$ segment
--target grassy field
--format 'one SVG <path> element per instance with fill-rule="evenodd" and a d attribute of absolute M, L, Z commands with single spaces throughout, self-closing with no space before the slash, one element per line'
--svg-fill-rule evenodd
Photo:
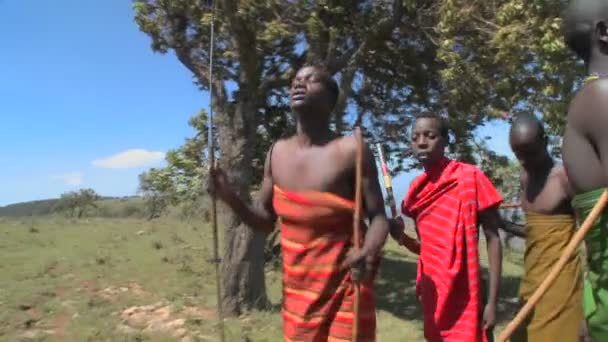
<path fill-rule="evenodd" d="M 212 265 L 207 263 L 211 248 L 210 229 L 205 225 L 169 220 L 146 221 L 131 219 L 93 219 L 71 220 L 62 218 L 0 219 L 0 341 L 32 340 L 37 341 L 216 341 L 215 322 L 215 285 Z M 378 316 L 378 339 L 383 342 L 400 341 L 406 336 L 408 341 L 422 341 L 422 315 L 414 295 L 415 261 L 391 241 L 387 244 L 386 255 L 377 284 Z M 269 312 L 255 312 L 226 322 L 227 341 L 281 341 L 281 313 L 276 310 Z M 521 268 L 519 256 L 506 253 L 505 257 L 503 285 L 499 307 L 501 326 L 513 313 Z M 281 288 L 280 273 L 268 268 L 267 283 L 270 299 L 275 303 L 279 301 Z"/>

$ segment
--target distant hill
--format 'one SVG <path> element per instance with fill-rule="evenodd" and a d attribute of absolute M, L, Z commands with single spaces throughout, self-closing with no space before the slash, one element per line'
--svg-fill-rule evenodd
<path fill-rule="evenodd" d="M 0 216 L 5 217 L 15 217 L 36 216 L 40 216 L 50 214 L 55 206 L 58 202 L 58 199 L 47 199 L 45 200 L 41 200 L 26 202 L 11 204 L 0 208 Z"/>
<path fill-rule="evenodd" d="M 60 200 L 56 198 L 54 199 L 39 200 L 12 204 L 6 206 L 0 207 L 0 217 L 19 217 L 42 216 L 52 214 L 56 205 L 57 205 Z M 100 197 L 102 198 L 98 201 L 103 209 L 109 205 L 116 208 L 116 202 L 131 202 L 139 204 L 140 198 L 136 196 L 118 197 L 107 197 Z"/>

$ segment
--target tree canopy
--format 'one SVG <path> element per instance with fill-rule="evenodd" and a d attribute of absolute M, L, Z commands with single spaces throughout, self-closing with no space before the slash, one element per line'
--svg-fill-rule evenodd
<path fill-rule="evenodd" d="M 565 106 L 583 71 L 565 47 L 561 35 L 560 12 L 567 1 L 443 1 L 218 1 L 216 5 L 214 103 L 220 114 L 238 103 L 245 84 L 250 85 L 255 97 L 254 112 L 243 114 L 255 138 L 254 160 L 258 169 L 262 166 L 264 152 L 271 141 L 293 128 L 287 105 L 286 85 L 298 67 L 307 62 L 326 64 L 340 81 L 342 97 L 335 111 L 334 123 L 338 131 L 347 132 L 355 125 L 364 124 L 369 138 L 384 144 L 397 163 L 393 163 L 399 172 L 402 161 L 411 155 L 399 145 L 406 139 L 405 130 L 415 112 L 426 109 L 440 111 L 449 117 L 455 132 L 453 151 L 469 158 L 474 146 L 468 142 L 477 126 L 506 112 L 541 112 L 555 135 L 563 129 Z M 152 39 L 152 50 L 165 53 L 171 49 L 192 73 L 201 90 L 209 90 L 209 44 L 212 1 L 173 0 L 135 1 L 137 23 Z"/>

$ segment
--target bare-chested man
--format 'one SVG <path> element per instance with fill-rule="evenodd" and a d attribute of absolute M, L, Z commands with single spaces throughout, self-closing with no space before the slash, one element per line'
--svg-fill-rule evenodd
<path fill-rule="evenodd" d="M 215 194 L 226 203 L 252 228 L 264 232 L 272 231 L 278 216 L 281 224 L 281 239 L 283 258 L 283 282 L 284 286 L 283 319 L 285 341 L 351 341 L 353 314 L 353 293 L 351 276 L 347 268 L 365 259 L 368 273 L 373 273 L 377 256 L 387 237 L 388 225 L 373 155 L 368 146 L 364 146 L 363 167 L 363 200 L 364 210 L 371 223 L 365 235 L 363 246 L 357 254 L 351 251 L 355 184 L 356 138 L 352 136 L 340 137 L 330 130 L 330 115 L 338 98 L 338 86 L 325 69 L 317 66 L 308 66 L 299 70 L 290 88 L 291 107 L 297 118 L 297 132 L 294 136 L 277 141 L 267 154 L 263 180 L 256 206 L 247 206 L 232 190 L 223 172 L 219 168 L 212 171 Z M 371 277 L 366 277 L 361 286 L 359 326 L 359 341 L 375 341 L 375 308 Z"/>
<path fill-rule="evenodd" d="M 576 195 L 573 200 L 573 204 L 579 224 L 586 218 L 608 184 L 608 0 L 581 0 L 571 2 L 564 16 L 564 29 L 565 39 L 569 47 L 584 61 L 590 76 L 571 102 L 568 114 L 566 130 L 562 149 L 565 168 L 572 187 Z M 608 341 L 608 210 L 605 210 L 586 237 L 587 271 L 585 278 L 583 302 L 584 313 L 589 333 L 593 341 Z"/>
<path fill-rule="evenodd" d="M 575 231 L 575 224 L 571 200 L 571 190 L 564 168 L 554 162 L 547 149 L 548 139 L 542 124 L 534 115 L 520 115 L 513 122 L 510 132 L 510 145 L 522 167 L 520 179 L 522 193 L 521 204 L 526 216 L 526 250 L 524 258 L 524 266 L 525 272 L 521 282 L 520 293 L 522 304 L 527 301 L 547 275 L 562 253 Z M 554 283 L 545 294 L 525 323 L 520 326 L 511 341 L 577 341 L 582 320 L 582 267 L 578 254 L 569 260 Z"/>

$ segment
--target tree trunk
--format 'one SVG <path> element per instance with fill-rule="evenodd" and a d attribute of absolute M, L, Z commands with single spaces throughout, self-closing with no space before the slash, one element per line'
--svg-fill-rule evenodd
<path fill-rule="evenodd" d="M 224 254 L 222 260 L 222 307 L 225 315 L 237 315 L 252 309 L 264 309 L 268 307 L 268 302 L 265 285 L 264 258 L 265 234 L 256 233 L 249 227 L 244 225 L 232 212 L 228 212 L 226 216 L 224 242 Z M 222 114 L 218 115 L 219 141 L 221 152 L 220 163 L 241 198 L 247 202 L 251 201 L 250 189 L 252 176 L 253 147 L 255 142 L 255 131 L 256 125 L 254 116 L 256 112 L 255 99 L 242 96 L 247 90 L 241 92 L 237 103 L 227 108 L 222 109 Z"/>

